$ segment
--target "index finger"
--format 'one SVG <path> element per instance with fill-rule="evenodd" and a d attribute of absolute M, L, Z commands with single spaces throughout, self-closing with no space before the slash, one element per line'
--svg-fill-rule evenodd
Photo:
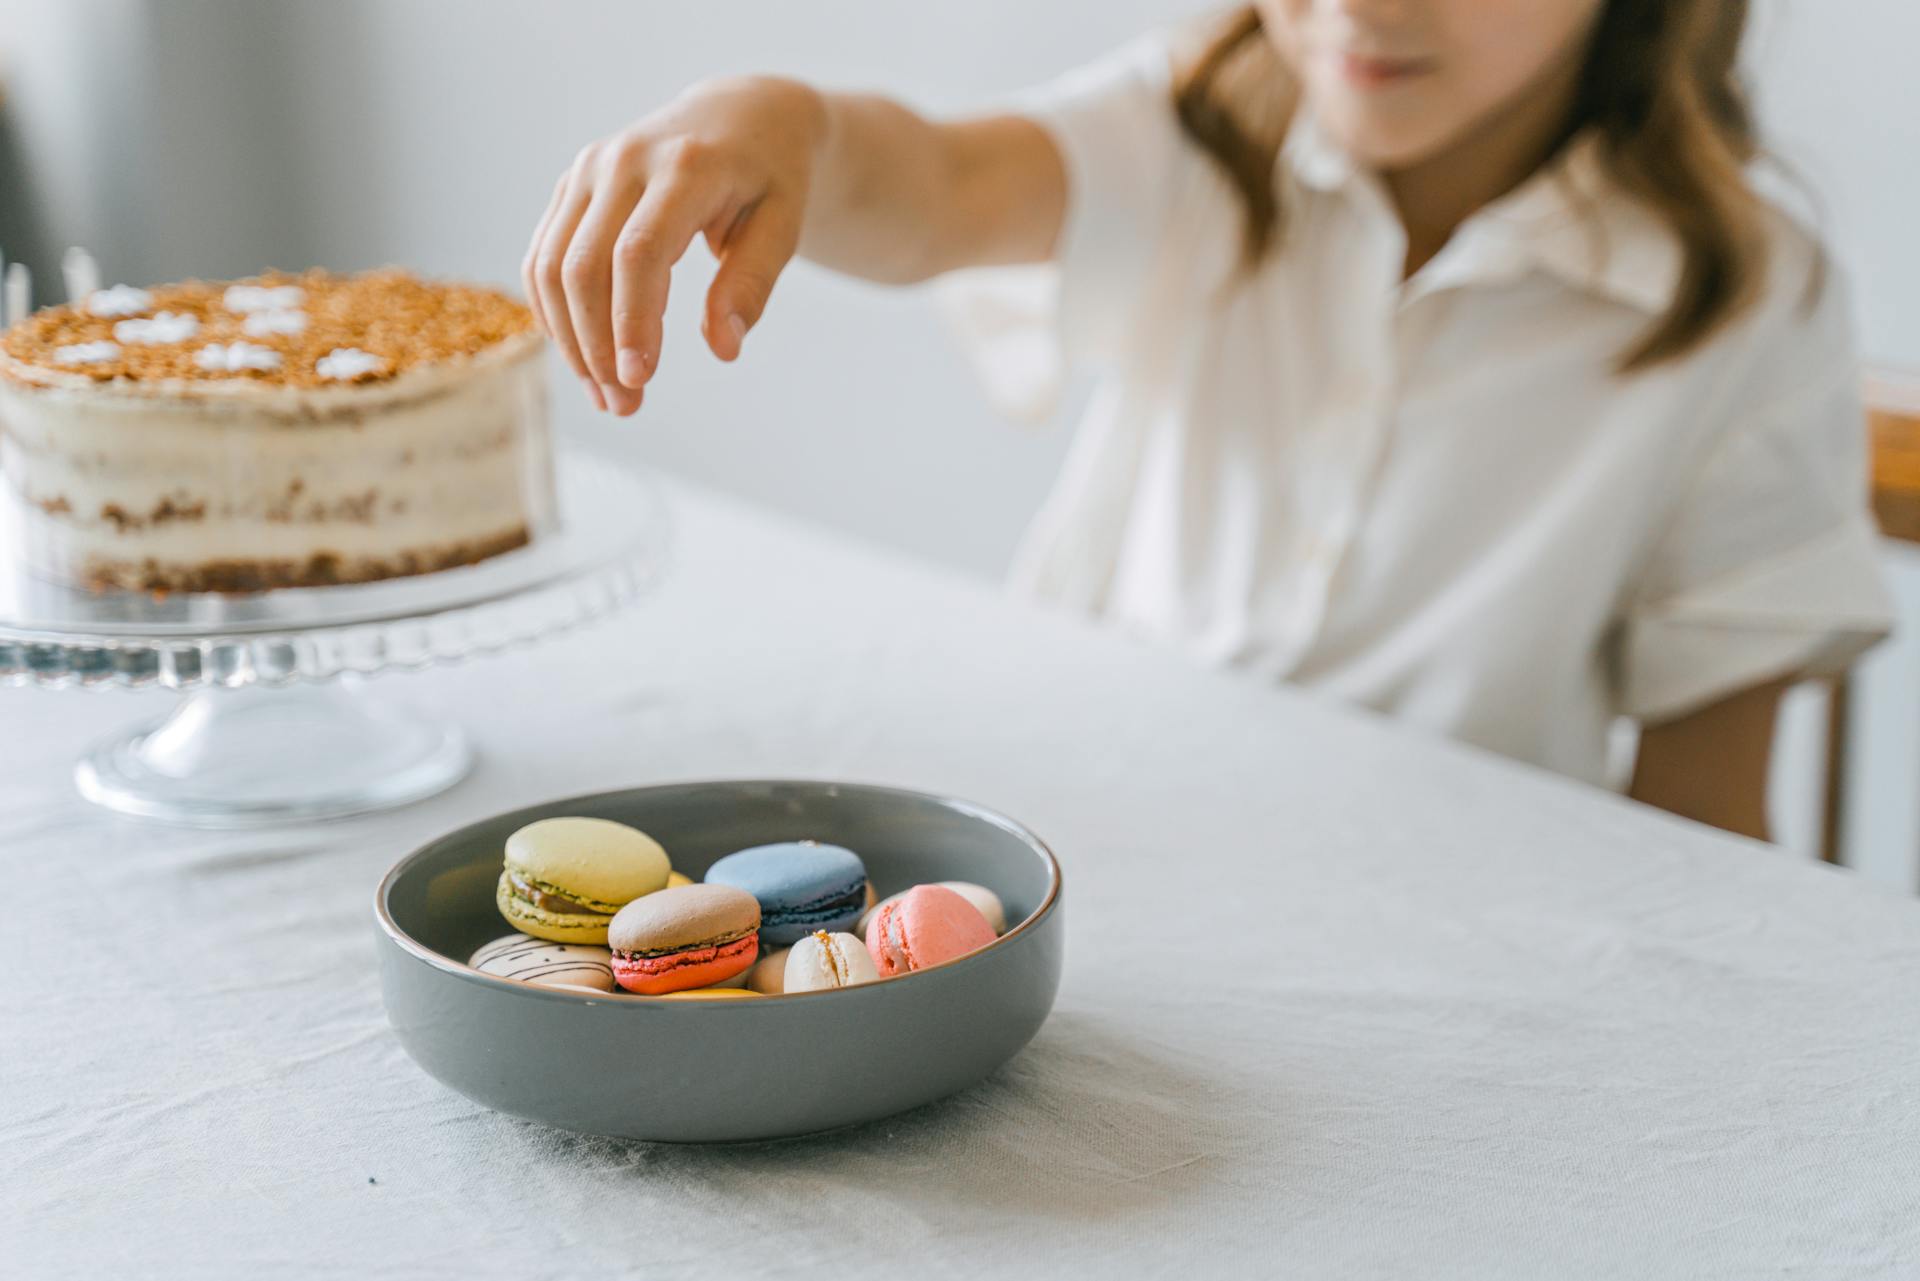
<path fill-rule="evenodd" d="M 670 288 L 671 270 L 725 197 L 709 185 L 670 173 L 649 184 L 618 237 L 615 249 L 613 280 L 613 329 L 617 350 L 617 364 L 621 382 L 632 387 L 643 386 L 657 368 L 662 344 L 662 320 Z"/>

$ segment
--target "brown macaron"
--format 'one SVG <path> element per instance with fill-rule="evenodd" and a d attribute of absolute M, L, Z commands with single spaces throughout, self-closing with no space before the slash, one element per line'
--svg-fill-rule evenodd
<path fill-rule="evenodd" d="M 740 974 L 752 966 L 757 956 L 760 906 L 752 894 L 728 886 L 696 884 L 660 890 L 628 904 L 615 915 L 607 930 L 615 978 L 626 990 L 651 995 L 710 986 Z"/>

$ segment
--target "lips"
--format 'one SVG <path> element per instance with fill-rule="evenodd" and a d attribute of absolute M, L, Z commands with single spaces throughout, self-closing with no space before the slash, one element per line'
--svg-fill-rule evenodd
<path fill-rule="evenodd" d="M 1433 60 L 1421 58 L 1395 57 L 1339 52 L 1334 55 L 1341 74 L 1350 81 L 1369 87 L 1381 87 L 1405 82 L 1431 71 L 1434 66 Z"/>

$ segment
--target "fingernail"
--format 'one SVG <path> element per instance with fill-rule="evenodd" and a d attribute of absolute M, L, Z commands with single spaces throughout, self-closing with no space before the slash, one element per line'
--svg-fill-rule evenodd
<path fill-rule="evenodd" d="M 633 348 L 623 348 L 617 354 L 617 374 L 620 381 L 628 387 L 637 389 L 645 383 L 650 374 L 651 362 L 641 350 Z"/>
<path fill-rule="evenodd" d="M 597 410 L 604 412 L 606 408 L 606 400 L 599 386 L 592 381 L 583 379 L 582 382 L 589 400 L 594 404 Z"/>
<path fill-rule="evenodd" d="M 747 331 L 747 327 L 742 317 L 736 312 L 728 315 L 727 322 L 728 328 L 734 336 L 737 348 L 743 344 Z"/>

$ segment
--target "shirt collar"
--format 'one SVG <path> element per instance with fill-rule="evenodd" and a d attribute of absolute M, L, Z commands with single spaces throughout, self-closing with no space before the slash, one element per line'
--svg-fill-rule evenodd
<path fill-rule="evenodd" d="M 1307 188 L 1322 191 L 1335 191 L 1347 187 L 1359 174 L 1359 168 L 1347 152 L 1327 136 L 1305 103 L 1301 103 L 1295 110 L 1282 145 L 1281 162 Z"/>
<path fill-rule="evenodd" d="M 1575 288 L 1607 297 L 1656 315 L 1665 310 L 1674 296 L 1684 263 L 1674 233 L 1647 208 L 1618 187 L 1605 172 L 1598 137 L 1585 132 L 1572 139 L 1550 163 L 1511 192 L 1483 208 L 1459 228 L 1445 250 L 1419 274 L 1425 289 L 1512 280 L 1532 269 L 1544 270 Z M 1371 177 L 1334 141 L 1302 105 L 1290 126 L 1281 153 L 1282 166 L 1306 189 L 1338 193 Z"/>

